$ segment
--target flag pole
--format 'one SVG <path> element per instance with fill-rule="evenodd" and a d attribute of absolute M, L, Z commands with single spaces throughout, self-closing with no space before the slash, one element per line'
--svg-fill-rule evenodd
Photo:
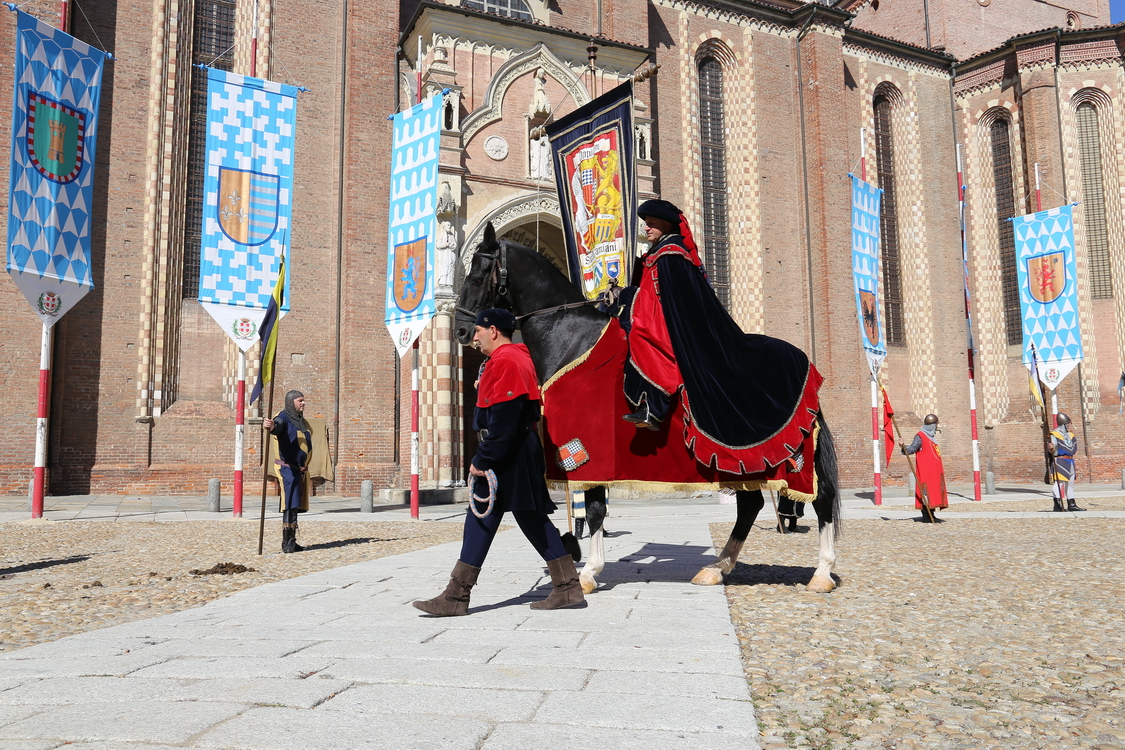
<path fill-rule="evenodd" d="M 965 186 L 963 176 L 963 168 L 961 145 L 957 143 L 956 148 L 961 244 L 964 279 L 964 302 L 966 323 L 968 378 L 971 424 L 971 435 L 973 462 L 974 501 L 982 501 L 979 442 L 975 381 L 975 365 L 970 300 L 967 249 Z"/>
<path fill-rule="evenodd" d="M 412 347 L 411 404 L 411 474 L 410 505 L 411 519 L 419 519 L 420 490 L 419 479 L 419 338 L 415 338 Z"/>
<path fill-rule="evenodd" d="M 271 462 L 271 454 L 272 442 L 266 437 L 264 453 L 265 459 L 263 466 L 263 477 L 261 509 L 259 531 L 258 555 L 263 555 L 264 527 L 268 481 Z M 268 418 L 273 419 L 273 405 L 276 377 L 272 377 L 270 383 L 267 411 Z M 279 478 L 279 484 L 283 481 Z"/>
<path fill-rule="evenodd" d="M 34 461 L 31 519 L 42 519 L 44 506 L 45 473 L 48 433 L 49 391 L 52 347 L 53 339 L 53 329 L 44 323 L 42 327 L 36 429 L 36 435 Z"/>
<path fill-rule="evenodd" d="M 879 454 L 880 441 L 878 419 L 878 395 L 877 370 L 873 370 L 871 378 L 872 439 L 873 443 L 873 470 L 874 492 L 874 505 L 882 506 L 882 495 L 881 458 Z M 867 182 L 866 157 L 866 127 L 860 127 L 860 166 L 861 178 L 862 182 Z"/>
<path fill-rule="evenodd" d="M 881 459 L 879 450 L 880 446 L 880 439 L 878 421 L 878 387 L 876 375 L 873 371 L 871 379 L 871 408 L 874 474 L 874 505 L 881 506 L 882 502 Z"/>
<path fill-rule="evenodd" d="M 246 353 L 239 346 L 237 369 L 236 398 L 235 452 L 233 502 L 232 516 L 240 519 L 243 515 L 243 491 L 244 479 L 243 462 L 245 431 L 245 413 L 246 409 L 245 396 Z M 249 75 L 256 78 L 258 28 L 258 2 L 254 0 L 252 24 Z"/>
<path fill-rule="evenodd" d="M 234 470 L 233 501 L 232 516 L 240 519 L 243 515 L 243 486 L 244 476 L 243 469 L 245 430 L 245 415 L 246 407 L 245 400 L 246 354 L 239 345 L 237 369 L 235 443 Z"/>

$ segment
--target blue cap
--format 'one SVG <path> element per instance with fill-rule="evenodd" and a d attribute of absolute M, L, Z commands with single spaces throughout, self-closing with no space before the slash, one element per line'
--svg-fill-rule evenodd
<path fill-rule="evenodd" d="M 475 321 L 475 325 L 483 328 L 494 326 L 501 330 L 507 330 L 514 331 L 516 328 L 516 318 L 510 311 L 498 308 L 492 308 L 481 311 L 477 316 Z"/>

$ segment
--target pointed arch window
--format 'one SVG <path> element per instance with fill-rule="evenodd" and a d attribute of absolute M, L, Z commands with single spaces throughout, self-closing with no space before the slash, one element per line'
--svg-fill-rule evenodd
<path fill-rule="evenodd" d="M 1007 345 L 1022 345 L 1022 315 L 1019 298 L 1014 232 L 1010 218 L 1016 215 L 1015 210 L 1016 206 L 1011 146 L 1010 125 L 1005 118 L 996 118 L 990 126 L 990 133 L 995 189 L 996 215 L 999 237 L 999 253 L 1001 269 L 1001 284 L 1004 306 Z"/>
<path fill-rule="evenodd" d="M 703 213 L 703 232 L 704 260 L 710 282 L 722 304 L 730 310 L 730 274 L 728 218 L 728 194 L 726 168 L 725 117 L 723 102 L 723 72 L 720 63 L 714 57 L 706 57 L 699 62 L 699 108 Z"/>
<path fill-rule="evenodd" d="M 534 21 L 533 16 L 528 5 L 521 0 L 463 0 L 462 7 L 526 21 Z"/>
<path fill-rule="evenodd" d="M 1084 216 L 1091 296 L 1096 299 L 1105 299 L 1114 297 L 1111 273 L 1100 138 L 1100 132 L 1097 107 L 1089 101 L 1078 105 L 1076 113 L 1082 185 L 1082 208 Z"/>
<path fill-rule="evenodd" d="M 903 316 L 902 283 L 899 243 L 894 145 L 892 131 L 892 101 L 887 95 L 878 95 L 873 99 L 876 166 L 878 177 L 878 186 L 883 192 L 880 210 L 880 245 L 882 257 L 883 293 L 883 307 L 885 334 L 888 345 L 905 346 L 905 332 Z"/>
<path fill-rule="evenodd" d="M 199 292 L 200 255 L 204 202 L 204 182 L 206 167 L 206 135 L 208 71 L 194 66 L 200 64 L 228 71 L 233 70 L 235 0 L 196 0 L 193 36 L 187 165 L 186 174 L 187 189 L 185 203 L 183 260 L 182 269 L 182 293 L 184 298 L 195 298 Z"/>

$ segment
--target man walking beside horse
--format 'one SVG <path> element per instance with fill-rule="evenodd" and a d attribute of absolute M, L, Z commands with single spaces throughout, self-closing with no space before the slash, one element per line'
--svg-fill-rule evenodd
<path fill-rule="evenodd" d="M 462 616 L 468 613 L 470 594 L 506 511 L 511 511 L 523 534 L 546 562 L 554 588 L 545 600 L 530 604 L 532 609 L 555 609 L 584 606 L 584 597 L 572 556 L 566 550 L 558 531 L 547 516 L 556 509 L 546 486 L 543 449 L 535 429 L 541 415 L 541 397 L 535 369 L 525 345 L 511 343 L 517 321 L 510 311 L 494 308 L 482 311 L 476 316 L 474 340 L 488 359 L 479 380 L 474 425 L 480 436 L 479 448 L 470 465 L 472 495 L 465 519 L 462 550 L 445 591 L 433 599 L 413 602 L 413 606 L 433 616 Z M 481 487 L 488 487 L 487 494 L 477 494 Z"/>

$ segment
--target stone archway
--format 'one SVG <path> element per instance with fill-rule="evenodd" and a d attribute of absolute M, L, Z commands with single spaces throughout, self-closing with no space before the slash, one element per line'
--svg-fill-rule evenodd
<path fill-rule="evenodd" d="M 473 230 L 468 233 L 460 251 L 462 273 L 467 272 L 473 255 L 481 241 L 487 224 L 491 222 L 498 236 L 503 237 L 518 229 L 522 230 L 521 237 L 531 236 L 532 241 L 528 242 L 513 236 L 513 240 L 529 246 L 534 246 L 535 228 L 539 224 L 540 244 L 548 233 L 548 228 L 553 229 L 551 244 L 552 254 L 547 255 L 555 262 L 555 254 L 562 261 L 565 257 L 562 239 L 562 223 L 559 202 L 554 194 L 537 193 L 530 195 L 520 195 L 487 212 L 476 224 Z"/>

